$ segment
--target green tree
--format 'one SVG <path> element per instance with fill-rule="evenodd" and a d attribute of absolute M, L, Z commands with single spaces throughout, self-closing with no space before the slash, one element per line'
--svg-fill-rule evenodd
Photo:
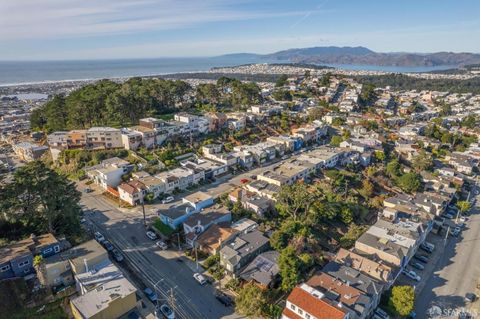
<path fill-rule="evenodd" d="M 386 166 L 385 171 L 388 176 L 392 178 L 398 177 L 401 174 L 400 169 L 401 168 L 399 163 L 397 159 L 392 159 Z"/>
<path fill-rule="evenodd" d="M 381 162 L 385 161 L 385 159 L 386 157 L 384 152 L 383 151 L 375 150 L 374 155 L 375 159 L 376 159 Z"/>
<path fill-rule="evenodd" d="M 390 306 L 399 316 L 404 317 L 408 315 L 413 311 L 414 307 L 415 295 L 414 288 L 411 286 L 393 286 L 391 294 L 389 301 Z"/>
<path fill-rule="evenodd" d="M 427 154 L 424 150 L 420 150 L 419 154 L 412 159 L 412 166 L 415 171 L 420 172 L 426 170 L 430 170 L 433 166 L 433 160 L 431 154 Z"/>
<path fill-rule="evenodd" d="M 420 177 L 417 173 L 411 172 L 403 175 L 397 178 L 397 183 L 400 188 L 404 191 L 408 193 L 413 193 L 419 190 L 421 186 L 421 182 Z"/>
<path fill-rule="evenodd" d="M 288 80 L 288 76 L 284 74 L 282 74 L 277 80 L 275 85 L 278 89 L 278 87 L 282 87 L 286 84 Z"/>
<path fill-rule="evenodd" d="M 280 215 L 291 218 L 295 221 L 303 219 L 314 199 L 314 194 L 308 189 L 308 185 L 301 183 L 295 183 L 292 185 L 283 186 L 279 192 L 276 197 L 276 208 Z"/>
<path fill-rule="evenodd" d="M 239 289 L 237 298 L 235 300 L 235 308 L 236 312 L 249 317 L 258 317 L 262 316 L 263 310 L 267 302 L 266 298 L 263 291 L 256 285 L 252 284 L 246 284 L 240 289 Z"/>
<path fill-rule="evenodd" d="M 42 264 L 43 260 L 43 257 L 40 255 L 38 255 L 34 257 L 33 262 L 33 266 L 36 267 L 37 267 Z"/>
<path fill-rule="evenodd" d="M 332 136 L 330 141 L 330 145 L 338 147 L 343 140 L 343 138 L 341 136 L 335 135 L 333 136 Z"/>
<path fill-rule="evenodd" d="M 294 249 L 290 245 L 280 252 L 280 255 L 278 260 L 279 270 L 280 276 L 282 281 L 281 286 L 282 290 L 288 291 L 294 288 L 300 279 L 300 269 L 302 264 L 297 255 Z"/>
<path fill-rule="evenodd" d="M 81 210 L 79 204 L 80 194 L 76 189 L 74 183 L 69 181 L 65 176 L 59 174 L 48 168 L 41 161 L 35 161 L 27 164 L 16 171 L 11 182 L 5 185 L 0 195 L 0 208 L 4 213 L 9 222 L 19 222 L 23 225 L 24 233 L 41 233 L 50 232 L 56 234 L 65 234 L 67 235 L 76 234 L 80 228 L 79 218 Z"/>
<path fill-rule="evenodd" d="M 292 101 L 293 97 L 289 90 L 276 90 L 272 95 L 273 98 L 278 101 Z"/>
<path fill-rule="evenodd" d="M 471 203 L 467 201 L 458 201 L 456 205 L 460 212 L 463 213 L 467 212 L 471 207 Z"/>

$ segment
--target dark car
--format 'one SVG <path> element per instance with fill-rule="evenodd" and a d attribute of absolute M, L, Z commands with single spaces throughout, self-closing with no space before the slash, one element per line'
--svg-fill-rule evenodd
<path fill-rule="evenodd" d="M 467 293 L 465 296 L 465 301 L 470 302 L 474 302 L 477 298 L 477 296 L 473 293 Z"/>
<path fill-rule="evenodd" d="M 114 249 L 113 245 L 108 241 L 106 240 L 102 243 L 105 248 L 108 252 L 112 252 Z"/>
<path fill-rule="evenodd" d="M 150 288 L 145 288 L 144 291 L 145 294 L 150 301 L 155 304 L 157 302 L 158 298 L 157 294 Z"/>
<path fill-rule="evenodd" d="M 218 292 L 215 293 L 215 298 L 221 303 L 225 306 L 228 307 L 232 305 L 233 304 L 233 300 L 227 295 L 221 292 L 216 291 Z"/>
<path fill-rule="evenodd" d="M 114 258 L 117 262 L 120 262 L 124 260 L 124 258 L 122 254 L 117 249 L 113 249 L 112 254 Z"/>
<path fill-rule="evenodd" d="M 411 263 L 411 266 L 419 270 L 424 270 L 425 268 L 425 266 L 417 262 L 413 262 L 415 263 Z"/>
<path fill-rule="evenodd" d="M 428 263 L 429 260 L 427 256 L 423 255 L 414 255 L 414 258 L 418 260 L 423 263 Z"/>

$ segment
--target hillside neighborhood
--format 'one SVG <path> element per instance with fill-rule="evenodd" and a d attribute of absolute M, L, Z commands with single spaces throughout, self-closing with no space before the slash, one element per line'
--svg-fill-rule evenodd
<path fill-rule="evenodd" d="M 480 229 L 477 177 L 480 163 L 480 94 L 420 89 L 399 90 L 389 86 L 379 87 L 359 80 L 360 73 L 262 64 L 212 70 L 225 75 L 216 80 L 206 79 L 175 80 L 151 78 L 134 78 L 121 82 L 102 80 L 40 96 L 0 96 L 0 206 L 3 212 L 0 224 L 0 295 L 8 299 L 0 313 L 18 313 L 10 318 L 29 318 L 44 313 L 52 318 L 248 318 L 321 319 L 454 318 L 474 318 L 480 309 L 477 298 L 480 286 L 480 252 L 476 246 Z M 235 80 L 234 73 L 248 74 L 271 73 L 277 80 L 251 82 Z"/>

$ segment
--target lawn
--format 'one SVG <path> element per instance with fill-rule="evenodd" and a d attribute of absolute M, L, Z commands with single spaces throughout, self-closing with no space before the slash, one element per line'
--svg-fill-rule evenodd
<path fill-rule="evenodd" d="M 165 225 L 158 217 L 154 219 L 153 224 L 152 224 L 155 229 L 164 235 L 164 236 L 169 237 L 175 232 L 175 230 L 166 225 Z"/>

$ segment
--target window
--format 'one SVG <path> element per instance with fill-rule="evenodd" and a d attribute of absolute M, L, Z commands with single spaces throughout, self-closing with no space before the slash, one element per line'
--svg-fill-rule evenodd
<path fill-rule="evenodd" d="M 0 272 L 5 272 L 9 270 L 10 270 L 10 265 L 5 265 L 7 266 L 4 266 L 0 268 Z"/>
<path fill-rule="evenodd" d="M 18 265 L 19 268 L 25 267 L 25 266 L 29 265 L 29 261 L 27 259 L 26 261 L 20 262 Z"/>
<path fill-rule="evenodd" d="M 56 245 L 55 247 L 54 245 L 54 249 L 55 253 L 61 252 L 60 251 L 60 246 Z"/>
<path fill-rule="evenodd" d="M 292 310 L 296 310 L 296 306 L 292 304 L 291 303 L 290 307 Z"/>
<path fill-rule="evenodd" d="M 305 314 L 306 319 L 310 319 L 312 317 L 308 314 Z"/>
<path fill-rule="evenodd" d="M 51 248 L 47 248 L 49 249 L 46 249 L 42 252 L 45 254 L 51 253 L 53 249 Z"/>
<path fill-rule="evenodd" d="M 298 309 L 298 313 L 301 315 L 303 315 L 303 310 L 302 309 Z"/>

